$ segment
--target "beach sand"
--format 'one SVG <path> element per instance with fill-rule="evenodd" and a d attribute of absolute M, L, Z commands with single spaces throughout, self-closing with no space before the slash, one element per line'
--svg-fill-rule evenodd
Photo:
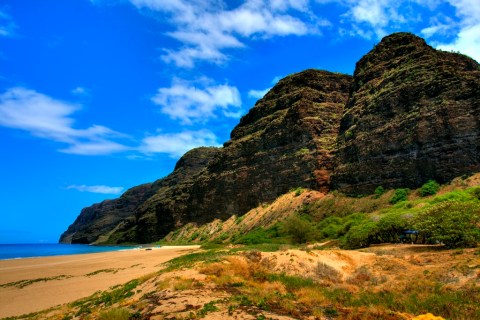
<path fill-rule="evenodd" d="M 90 295 L 99 290 L 107 290 L 112 286 L 124 283 L 161 269 L 161 264 L 171 259 L 199 248 L 199 246 L 182 246 L 172 247 L 153 248 L 152 250 L 138 249 L 110 252 L 75 255 L 7 260 L 0 261 L 0 318 L 25 314 L 42 310 L 61 304 L 71 302 Z M 21 288 L 21 284 L 12 285 L 14 282 L 37 279 L 37 281 L 24 281 L 25 286 Z M 38 281 L 45 278 L 54 278 L 46 281 Z"/>

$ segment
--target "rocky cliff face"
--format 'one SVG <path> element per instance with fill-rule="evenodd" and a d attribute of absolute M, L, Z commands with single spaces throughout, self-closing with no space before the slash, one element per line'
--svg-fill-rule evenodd
<path fill-rule="evenodd" d="M 233 215 L 241 215 L 262 203 L 271 201 L 295 187 L 304 187 L 328 192 L 330 183 L 330 175 L 333 169 L 333 153 L 343 107 L 347 99 L 351 76 L 315 70 L 307 70 L 284 78 L 240 120 L 240 124 L 231 132 L 231 140 L 227 142 L 219 154 L 197 178 L 193 186 L 186 216 L 182 217 L 184 222 L 192 221 L 202 223 L 218 218 L 225 219 Z"/>
<path fill-rule="evenodd" d="M 189 180 L 181 179 L 176 182 L 175 187 L 165 189 L 161 188 L 136 210 L 136 220 L 124 225 L 109 237 L 112 242 L 151 242 L 162 238 L 172 230 L 189 222 L 202 223 L 210 222 L 216 218 L 227 219 L 233 215 L 241 215 L 262 203 L 272 201 L 292 188 L 299 187 L 328 191 L 333 163 L 332 155 L 338 130 L 343 107 L 347 100 L 350 76 L 315 70 L 308 70 L 284 78 L 240 120 L 240 124 L 232 131 L 231 138 L 212 158 L 205 168 Z"/>
<path fill-rule="evenodd" d="M 100 243 L 151 242 L 160 239 L 173 230 L 191 222 L 201 224 L 218 219 L 226 220 L 233 215 L 242 215 L 263 202 L 269 202 L 293 188 L 302 187 L 327 192 L 333 188 L 348 193 L 371 193 L 379 184 L 386 188 L 405 187 L 417 187 L 429 179 L 445 182 L 457 176 L 480 171 L 480 65 L 473 60 L 462 55 L 434 50 L 423 39 L 407 33 L 397 33 L 385 38 L 358 62 L 353 77 L 317 70 L 307 70 L 284 78 L 242 118 L 223 148 L 201 148 L 192 150 L 180 159 L 171 175 L 154 183 L 133 188 L 118 199 L 100 203 L 84 209 L 75 222 L 62 236 L 61 242 L 84 243 Z"/>
<path fill-rule="evenodd" d="M 231 138 L 221 149 L 203 150 L 202 157 L 191 157 L 196 151 L 190 151 L 181 159 L 172 175 L 149 186 L 152 193 L 148 198 L 137 202 L 130 209 L 130 215 L 119 215 L 116 220 L 102 229 L 104 237 L 98 238 L 98 231 L 81 241 L 91 241 L 114 243 L 137 242 L 144 243 L 158 240 L 175 228 L 190 222 L 205 223 L 217 218 L 226 219 L 234 215 L 241 215 L 264 202 L 269 202 L 293 188 L 302 187 L 328 192 L 333 164 L 333 153 L 343 107 L 347 100 L 351 76 L 318 70 L 308 70 L 284 78 L 240 120 L 240 124 L 232 131 Z M 90 220 L 101 225 L 100 220 L 89 218 L 104 211 L 100 203 L 84 210 L 93 214 L 88 215 L 83 213 L 62 237 L 61 241 L 80 239 L 82 221 Z M 186 162 L 188 168 L 198 165 L 191 173 L 183 174 Z M 91 228 L 88 223 L 84 223 L 86 233 Z"/>
<path fill-rule="evenodd" d="M 168 176 L 153 183 L 146 184 L 129 189 L 119 199 L 107 200 L 83 209 L 74 223 L 60 237 L 60 243 L 111 243 L 142 242 L 142 238 L 137 235 L 136 230 L 139 223 L 148 224 L 148 221 L 139 221 L 138 216 L 152 201 L 164 201 L 164 205 L 168 207 L 168 202 L 176 190 L 189 183 L 192 178 L 201 171 L 218 151 L 218 148 L 196 148 L 186 153 L 177 163 L 173 172 Z M 155 228 L 170 230 L 174 227 L 171 221 L 165 221 Z"/>
<path fill-rule="evenodd" d="M 369 193 L 380 185 L 387 187 L 417 187 L 429 179 L 445 182 L 466 173 L 480 171 L 480 68 L 478 63 L 463 55 L 435 50 L 426 44 L 423 39 L 407 33 L 397 33 L 385 38 L 357 63 L 349 99 L 341 122 L 338 142 L 337 165 L 334 176 L 334 187 L 348 193 Z"/>
<path fill-rule="evenodd" d="M 154 189 L 151 184 L 145 184 L 130 189 L 123 194 L 120 198 L 112 200 L 106 200 L 83 209 L 75 221 L 60 237 L 60 243 L 90 244 L 96 241 L 101 241 L 107 238 L 109 233 L 116 228 L 118 224 L 131 218 L 136 208 L 143 203 L 154 194 Z"/>

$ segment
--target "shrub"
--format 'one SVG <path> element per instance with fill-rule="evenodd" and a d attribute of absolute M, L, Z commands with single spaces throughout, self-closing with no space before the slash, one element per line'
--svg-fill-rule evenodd
<path fill-rule="evenodd" d="M 375 190 L 374 192 L 375 198 L 378 198 L 385 193 L 386 190 L 381 186 L 378 186 Z"/>
<path fill-rule="evenodd" d="M 376 234 L 378 229 L 377 225 L 374 221 L 370 221 L 364 223 L 360 225 L 357 225 L 351 228 L 346 235 L 345 240 L 345 247 L 348 249 L 355 249 L 359 248 L 368 247 L 372 242 Z"/>
<path fill-rule="evenodd" d="M 317 277 L 321 279 L 326 280 L 333 282 L 337 282 L 341 281 L 341 276 L 340 272 L 336 270 L 336 269 L 329 265 L 319 261 L 313 269 L 314 272 Z"/>
<path fill-rule="evenodd" d="M 293 215 L 285 221 L 284 226 L 285 232 L 292 237 L 293 243 L 304 243 L 312 239 L 313 233 L 313 229 L 311 223 L 302 218 L 297 215 Z"/>
<path fill-rule="evenodd" d="M 480 200 L 480 187 L 475 187 L 477 188 L 473 188 L 471 192 L 472 192 L 472 194 L 476 199 Z"/>
<path fill-rule="evenodd" d="M 402 201 L 406 201 L 410 190 L 407 188 L 398 188 L 400 189 L 396 189 L 395 192 L 390 201 L 393 204 L 395 204 Z"/>
<path fill-rule="evenodd" d="M 453 201 L 440 203 L 428 210 L 417 215 L 415 219 L 416 220 L 415 227 L 431 242 L 436 242 L 443 243 L 447 248 L 476 247 L 480 239 L 480 229 L 478 226 L 480 223 L 480 205 L 477 203 L 464 203 Z"/>
<path fill-rule="evenodd" d="M 439 190 L 440 189 L 440 185 L 434 180 L 429 180 L 429 181 L 422 185 L 421 189 L 420 190 L 420 194 L 422 197 L 436 194 Z"/>

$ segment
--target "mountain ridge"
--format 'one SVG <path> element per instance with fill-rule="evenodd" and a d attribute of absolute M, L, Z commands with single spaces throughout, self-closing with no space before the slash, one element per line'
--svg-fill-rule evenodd
<path fill-rule="evenodd" d="M 232 131 L 230 140 L 218 149 L 201 148 L 190 151 L 180 159 L 172 174 L 152 184 L 145 185 L 147 200 L 141 195 L 123 211 L 116 212 L 97 204 L 83 210 L 77 220 L 60 238 L 61 243 L 105 243 L 150 242 L 158 240 L 173 230 L 189 223 L 204 224 L 216 219 L 225 220 L 234 215 L 240 216 L 264 202 L 269 202 L 293 188 L 302 187 L 326 193 L 333 189 L 348 193 L 371 193 L 376 186 L 394 187 L 417 187 L 430 178 L 445 182 L 459 175 L 480 171 L 480 66 L 474 60 L 462 55 L 434 50 L 422 39 L 409 33 L 398 33 L 386 37 L 358 62 L 353 76 L 310 69 L 291 75 L 279 81 L 240 121 Z M 183 162 L 190 161 L 188 154 L 196 154 L 201 161 L 190 175 L 178 174 Z M 429 119 L 433 119 L 433 134 L 429 129 Z M 110 222 L 102 225 L 102 217 Z M 137 190 L 133 188 L 128 191 L 135 194 Z"/>

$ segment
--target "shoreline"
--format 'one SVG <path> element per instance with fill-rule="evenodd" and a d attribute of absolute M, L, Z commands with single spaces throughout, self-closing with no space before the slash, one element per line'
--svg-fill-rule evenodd
<path fill-rule="evenodd" d="M 39 255 L 28 255 L 24 256 L 0 258 L 0 261 L 13 260 L 21 259 L 42 258 L 62 256 L 78 255 L 98 253 L 109 252 L 114 252 L 118 251 L 129 250 L 138 248 L 155 247 L 159 245 L 140 244 L 138 245 L 105 245 L 83 244 L 63 244 L 59 243 L 37 244 L 21 244 L 0 244 L 0 249 L 4 246 L 25 246 L 25 247 L 38 245 L 43 246 L 58 246 L 58 245 L 67 247 L 71 245 L 86 248 L 111 248 L 111 250 L 106 249 L 99 251 L 74 252 L 68 253 L 63 253 L 63 252 L 51 254 Z M 0 251 L 0 255 L 1 257 L 1 250 Z"/>
<path fill-rule="evenodd" d="M 167 261 L 187 253 L 198 250 L 201 246 L 163 246 L 150 248 L 140 248 L 103 252 L 68 255 L 0 260 L 0 318 L 22 315 L 43 310 L 89 296 L 99 290 L 106 290 L 115 285 L 123 284 L 129 281 L 157 271 L 161 270 L 161 265 Z"/>

